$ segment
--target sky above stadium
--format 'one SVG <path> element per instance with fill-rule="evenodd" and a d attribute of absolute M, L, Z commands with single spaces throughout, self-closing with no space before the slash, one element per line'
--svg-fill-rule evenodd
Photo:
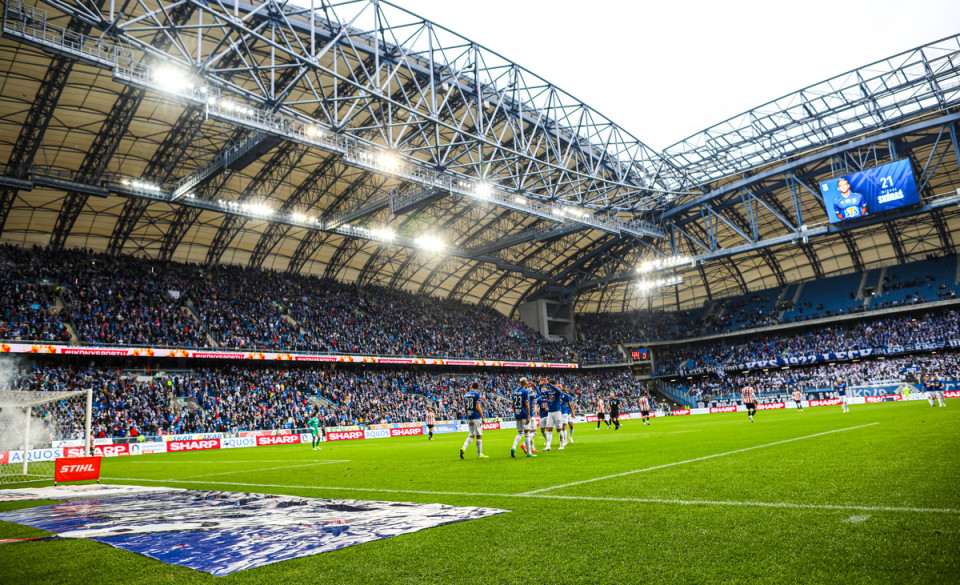
<path fill-rule="evenodd" d="M 659 150 L 724 119 L 833 76 L 941 38 L 960 33 L 960 0 L 807 0 L 801 3 L 740 0 L 729 2 L 634 2 L 619 0 L 485 0 L 478 2 L 439 0 L 391 0 L 402 7 L 473 40 L 536 73 L 586 103 L 652 147 Z"/>

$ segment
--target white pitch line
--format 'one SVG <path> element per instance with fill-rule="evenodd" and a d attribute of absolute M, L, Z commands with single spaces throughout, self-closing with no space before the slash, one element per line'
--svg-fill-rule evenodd
<path fill-rule="evenodd" d="M 325 460 L 305 464 L 289 466 L 282 466 L 266 468 L 251 469 L 237 470 L 225 472 L 188 476 L 182 479 L 191 479 L 216 476 L 241 473 L 251 473 L 272 470 L 296 468 L 319 465 L 337 463 L 347 462 L 350 460 Z"/>
<path fill-rule="evenodd" d="M 940 508 L 904 507 L 827 504 L 802 504 L 787 502 L 723 501 L 709 500 L 689 500 L 658 498 L 644 498 L 573 496 L 542 494 L 515 494 L 472 492 L 460 492 L 348 487 L 316 486 L 206 481 L 158 480 L 131 478 L 101 478 L 106 480 L 220 485 L 265 488 L 274 488 L 337 491 L 348 491 L 432 495 L 483 497 L 498 498 L 549 499 L 583 501 L 642 503 L 650 504 L 753 507 L 802 509 L 836 511 L 908 512 L 927 513 L 960 514 L 960 509 Z"/>
<path fill-rule="evenodd" d="M 710 459 L 744 452 L 748 451 L 792 442 L 840 432 L 858 429 L 879 424 L 878 422 L 828 431 L 774 442 L 706 456 L 635 470 L 553 486 L 525 492 L 519 495 L 531 495 L 554 490 L 603 480 L 656 470 Z"/>
<path fill-rule="evenodd" d="M 267 462 L 272 463 L 276 462 L 285 463 L 298 463 L 307 461 L 303 459 L 291 460 L 239 460 L 235 461 L 215 460 L 192 460 L 170 461 L 149 461 L 129 460 L 127 457 L 122 460 L 126 463 L 151 464 L 177 464 L 200 463 L 228 463 L 232 464 L 241 463 L 260 463 Z"/>

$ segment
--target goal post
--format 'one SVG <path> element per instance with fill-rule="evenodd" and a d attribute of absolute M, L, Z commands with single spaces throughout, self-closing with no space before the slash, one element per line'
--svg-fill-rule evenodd
<path fill-rule="evenodd" d="M 0 484 L 34 482 L 54 479 L 55 460 L 40 461 L 31 459 L 30 452 L 36 449 L 53 449 L 55 441 L 82 439 L 84 454 L 89 456 L 92 448 L 91 422 L 92 418 L 92 389 L 72 391 L 34 391 L 0 390 Z M 85 396 L 85 405 L 79 402 L 79 396 Z"/>

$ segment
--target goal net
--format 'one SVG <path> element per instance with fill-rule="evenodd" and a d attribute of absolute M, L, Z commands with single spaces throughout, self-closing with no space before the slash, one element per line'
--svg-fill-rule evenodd
<path fill-rule="evenodd" d="M 53 446 L 65 440 L 72 446 L 83 447 L 86 454 L 90 453 L 90 432 L 92 397 L 92 390 L 66 391 L 34 391 L 0 390 L 0 485 L 14 483 L 54 480 Z"/>

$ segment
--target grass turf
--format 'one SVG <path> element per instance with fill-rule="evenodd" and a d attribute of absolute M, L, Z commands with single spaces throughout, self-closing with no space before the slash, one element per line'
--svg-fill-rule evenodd
<path fill-rule="evenodd" d="M 760 412 L 752 425 L 743 414 L 657 419 L 649 427 L 631 419 L 619 432 L 578 424 L 573 445 L 532 459 L 508 457 L 514 431 L 492 431 L 484 435 L 485 460 L 478 460 L 472 444 L 465 462 L 457 457 L 463 434 L 351 442 L 327 443 L 317 452 L 304 445 L 113 458 L 103 460 L 104 483 L 133 483 L 203 489 L 498 507 L 512 512 L 480 520 L 453 524 L 216 578 L 85 540 L 0 544 L 3 583 L 271 583 L 334 581 L 341 583 L 633 583 L 637 582 L 814 583 L 943 583 L 960 581 L 960 408 L 932 409 L 924 402 L 857 406 L 845 415 L 836 407 Z M 0 521 L 0 539 L 40 536 L 40 531 Z M 0 512 L 39 503 L 0 503 Z M 534 490 L 573 483 L 566 487 L 521 496 Z"/>

